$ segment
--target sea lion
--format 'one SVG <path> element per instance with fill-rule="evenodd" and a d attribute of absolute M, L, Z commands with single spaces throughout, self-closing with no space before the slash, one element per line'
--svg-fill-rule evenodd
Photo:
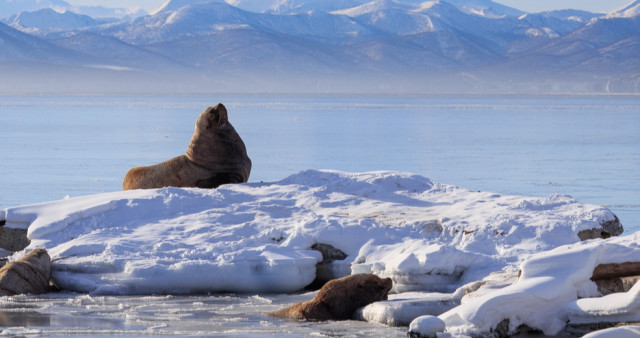
<path fill-rule="evenodd" d="M 126 174 L 123 184 L 123 190 L 160 188 L 169 186 L 180 187 L 215 188 L 223 184 L 247 182 L 251 168 L 251 161 L 247 155 L 245 144 L 229 121 L 226 108 L 221 103 L 213 107 L 209 107 L 202 112 L 196 121 L 194 133 L 185 154 L 155 165 L 144 167 L 135 167 Z"/>
<path fill-rule="evenodd" d="M 386 300 L 389 292 L 392 286 L 392 282 L 390 278 L 383 279 L 373 274 L 357 274 L 330 281 L 321 288 L 313 299 L 309 301 L 296 304 L 267 314 L 277 317 L 311 320 L 347 320 L 352 318 L 356 310 L 362 307 L 377 301 Z"/>
<path fill-rule="evenodd" d="M 19 294 L 40 294 L 50 292 L 50 274 L 51 276 L 50 266 L 51 262 L 50 257 L 45 249 L 39 248 L 30 252 L 20 259 L 15 261 L 9 262 L 0 269 L 0 296 L 14 295 Z"/>

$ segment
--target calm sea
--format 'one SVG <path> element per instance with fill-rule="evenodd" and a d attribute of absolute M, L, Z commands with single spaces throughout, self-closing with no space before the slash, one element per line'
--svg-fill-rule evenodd
<path fill-rule="evenodd" d="M 571 195 L 582 202 L 608 206 L 619 216 L 628 234 L 640 230 L 640 102 L 638 96 L 410 96 L 174 96 L 160 95 L 138 96 L 0 96 L 0 208 L 118 190 L 126 171 L 133 166 L 153 164 L 184 153 L 193 131 L 195 119 L 205 107 L 222 102 L 228 107 L 230 120 L 244 140 L 253 163 L 250 181 L 276 181 L 305 169 L 335 169 L 347 171 L 396 170 L 416 173 L 437 181 L 471 189 L 529 196 L 546 196 L 556 193 Z M 143 297 L 100 297 L 63 293 L 40 296 L 0 297 L 0 329 L 3 334 L 62 336 L 70 334 L 183 335 L 250 336 L 339 336 L 344 337 L 405 336 L 406 328 L 394 328 L 362 322 L 303 322 L 274 320 L 263 313 L 310 298 L 306 295 L 220 295 L 181 297 L 165 296 Z"/>
<path fill-rule="evenodd" d="M 547 196 L 554 193 L 568 194 L 582 202 L 608 206 L 616 213 L 629 233 L 640 229 L 640 96 L 218 96 L 214 95 L 184 96 L 151 95 L 147 96 L 48 96 L 0 96 L 0 208 L 90 194 L 120 190 L 123 176 L 133 166 L 154 164 L 184 153 L 193 131 L 195 119 L 205 107 L 222 102 L 228 107 L 230 120 L 246 143 L 253 165 L 250 181 L 276 181 L 305 169 L 335 169 L 347 171 L 396 170 L 416 173 L 436 181 L 476 190 L 531 196 Z"/>

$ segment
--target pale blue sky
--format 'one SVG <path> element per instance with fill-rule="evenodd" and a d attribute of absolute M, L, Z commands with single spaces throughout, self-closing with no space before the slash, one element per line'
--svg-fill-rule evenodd
<path fill-rule="evenodd" d="M 555 9 L 580 9 L 595 12 L 611 12 L 624 7 L 632 2 L 632 0 L 494 0 L 497 2 L 519 9 L 529 12 L 537 12 Z M 151 11 L 161 6 L 167 0 L 111 0 L 107 1 L 103 0 L 65 0 L 74 5 L 101 5 L 107 7 L 141 7 L 149 11 Z"/>

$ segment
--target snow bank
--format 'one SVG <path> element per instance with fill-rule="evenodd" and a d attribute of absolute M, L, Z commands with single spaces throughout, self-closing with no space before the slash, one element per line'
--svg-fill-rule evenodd
<path fill-rule="evenodd" d="M 588 334 L 583 336 L 583 338 L 636 338 L 640 336 L 640 326 L 621 326 L 623 327 L 618 327 L 606 329 L 594 332 Z"/>
<path fill-rule="evenodd" d="M 62 288 L 80 292 L 111 294 L 186 293 L 227 291 L 244 292 L 284 292 L 300 290 L 315 278 L 317 263 L 323 259 L 319 252 L 310 249 L 315 242 L 329 244 L 349 255 L 343 264 L 350 264 L 352 273 L 369 272 L 394 279 L 395 291 L 452 291 L 466 283 L 481 279 L 494 271 L 505 270 L 516 271 L 518 264 L 532 253 L 578 242 L 577 232 L 600 227 L 603 222 L 616 218 L 607 208 L 579 203 L 569 196 L 555 195 L 546 198 L 520 197 L 473 191 L 433 182 L 421 176 L 395 172 L 350 173 L 310 170 L 291 176 L 279 182 L 226 185 L 214 190 L 170 188 L 116 192 L 6 209 L 3 216 L 8 227 L 27 227 L 31 243 L 27 250 L 43 246 L 53 258 L 52 275 Z M 458 316 L 474 322 L 470 310 Z M 528 263 L 527 274 L 535 273 L 534 263 Z M 561 296 L 550 291 L 540 298 Z M 510 304 L 520 304 L 516 296 Z"/>
<path fill-rule="evenodd" d="M 505 319 L 509 320 L 509 331 L 513 332 L 522 324 L 541 330 L 547 335 L 556 335 L 568 324 L 632 322 L 640 321 L 640 284 L 636 284 L 632 289 L 625 293 L 618 293 L 600 297 L 595 284 L 590 279 L 596 266 L 600 264 L 632 262 L 640 262 L 640 232 L 626 237 L 590 241 L 563 246 L 546 252 L 535 254 L 521 265 L 522 274 L 517 282 L 504 288 L 470 300 L 438 316 L 446 325 L 446 332 L 454 335 L 470 335 L 489 332 Z M 420 330 L 423 319 L 428 323 L 434 320 L 429 317 L 416 319 L 412 326 Z M 433 332 L 428 325 L 424 325 L 425 334 Z"/>

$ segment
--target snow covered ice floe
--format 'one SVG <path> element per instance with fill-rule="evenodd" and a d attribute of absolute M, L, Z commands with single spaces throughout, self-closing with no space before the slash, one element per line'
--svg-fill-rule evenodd
<path fill-rule="evenodd" d="M 226 185 L 214 190 L 171 188 L 114 192 L 4 209 L 5 226 L 27 228 L 31 243 L 26 251 L 41 247 L 48 250 L 52 258 L 52 276 L 63 289 L 94 294 L 142 294 L 161 293 L 180 294 L 229 291 L 238 292 L 290 292 L 300 290 L 313 281 L 322 255 L 310 247 L 316 243 L 330 244 L 348 255 L 335 274 L 372 273 L 393 279 L 395 292 L 418 290 L 450 292 L 467 283 L 482 279 L 494 271 L 517 271 L 517 265 L 532 253 L 578 242 L 578 231 L 596 228 L 615 217 L 607 208 L 579 203 L 569 196 L 555 195 L 545 198 L 507 196 L 486 192 L 478 192 L 438 183 L 414 174 L 395 172 L 352 173 L 312 170 L 293 175 L 279 182 Z"/>
<path fill-rule="evenodd" d="M 468 300 L 462 299 L 462 304 L 438 316 L 446 325 L 446 332 L 454 336 L 465 335 L 472 335 L 494 331 L 501 322 L 508 321 L 508 332 L 514 333 L 522 324 L 540 331 L 547 335 L 556 335 L 568 325 L 578 325 L 588 323 L 619 323 L 640 321 L 640 283 L 624 293 L 615 293 L 601 297 L 591 278 L 596 267 L 601 264 L 632 262 L 640 262 L 640 232 L 629 236 L 604 240 L 596 240 L 567 245 L 545 252 L 535 254 L 521 264 L 521 274 L 517 282 L 502 289 Z M 433 316 L 417 317 L 411 324 L 412 329 L 426 336 L 435 333 L 432 326 L 427 324 L 434 322 Z"/>

